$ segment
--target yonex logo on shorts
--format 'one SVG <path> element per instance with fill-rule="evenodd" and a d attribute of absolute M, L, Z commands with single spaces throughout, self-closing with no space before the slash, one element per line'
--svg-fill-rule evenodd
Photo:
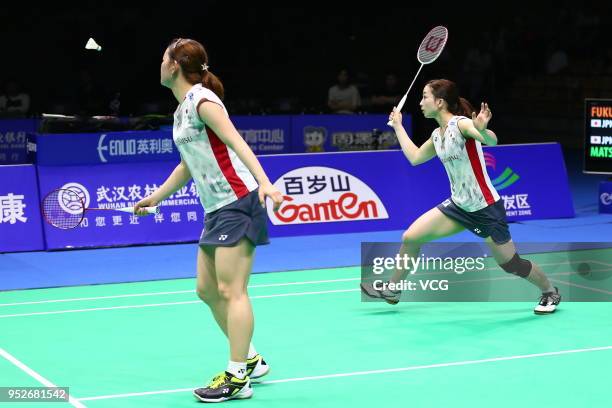
<path fill-rule="evenodd" d="M 450 200 L 446 200 L 441 204 L 445 207 L 449 206 L 451 202 Z"/>
<path fill-rule="evenodd" d="M 220 235 L 218 239 L 220 241 L 224 241 L 229 237 L 226 235 Z"/>
<path fill-rule="evenodd" d="M 476 228 L 474 228 L 474 232 L 477 233 L 481 233 L 482 231 L 480 229 Z"/>

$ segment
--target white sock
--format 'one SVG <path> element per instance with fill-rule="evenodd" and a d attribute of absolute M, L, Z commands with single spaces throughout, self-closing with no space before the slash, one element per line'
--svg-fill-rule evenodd
<path fill-rule="evenodd" d="M 227 367 L 226 371 L 230 373 L 236 377 L 242 379 L 244 379 L 246 375 L 246 362 L 235 362 L 230 360 Z"/>
<path fill-rule="evenodd" d="M 247 359 L 251 359 L 253 358 L 258 354 L 252 343 L 250 343 L 249 349 L 247 357 Z"/>

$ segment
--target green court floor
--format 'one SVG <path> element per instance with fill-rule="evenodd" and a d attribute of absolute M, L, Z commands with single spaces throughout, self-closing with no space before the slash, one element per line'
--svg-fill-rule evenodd
<path fill-rule="evenodd" d="M 496 407 L 590 407 L 611 405 L 609 368 L 612 364 L 612 294 L 607 281 L 575 274 L 570 261 L 544 254 L 527 257 L 544 265 L 562 294 L 577 291 L 597 294 L 599 302 L 563 302 L 554 315 L 538 316 L 532 312 L 540 293 L 526 282 L 492 269 L 486 278 L 534 294 L 531 302 L 403 302 L 395 306 L 377 302 L 363 302 L 358 288 L 360 267 L 259 274 L 252 276 L 249 289 L 256 317 L 254 344 L 273 369 L 262 384 L 254 384 L 253 399 L 225 403 L 232 406 L 267 407 L 334 407 L 343 406 L 476 407 L 492 405 Z M 70 387 L 74 406 L 99 407 L 199 407 L 189 391 L 225 368 L 228 359 L 227 344 L 205 305 L 194 294 L 194 279 L 176 280 L 18 291 L 0 293 L 0 347 L 4 358 L 0 358 L 0 386 L 40 386 L 40 382 L 5 356 L 9 355 L 54 385 Z M 612 262 L 603 261 L 596 251 L 581 251 L 585 260 L 598 259 L 593 273 L 612 270 Z M 9 406 L 70 406 L 50 403 L 20 403 Z"/>

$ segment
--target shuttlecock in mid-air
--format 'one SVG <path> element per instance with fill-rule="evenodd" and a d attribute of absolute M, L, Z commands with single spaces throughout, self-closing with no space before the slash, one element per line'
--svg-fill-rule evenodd
<path fill-rule="evenodd" d="M 90 38 L 87 43 L 85 47 L 87 49 L 101 51 L 102 47 L 96 43 L 96 41 L 92 38 Z"/>

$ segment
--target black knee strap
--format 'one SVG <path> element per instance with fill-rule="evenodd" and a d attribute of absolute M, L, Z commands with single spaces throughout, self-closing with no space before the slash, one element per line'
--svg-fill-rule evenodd
<path fill-rule="evenodd" d="M 529 260 L 523 259 L 516 252 L 512 259 L 506 263 L 500 265 L 502 269 L 508 273 L 514 274 L 523 278 L 525 278 L 529 275 L 532 268 L 532 264 Z"/>

